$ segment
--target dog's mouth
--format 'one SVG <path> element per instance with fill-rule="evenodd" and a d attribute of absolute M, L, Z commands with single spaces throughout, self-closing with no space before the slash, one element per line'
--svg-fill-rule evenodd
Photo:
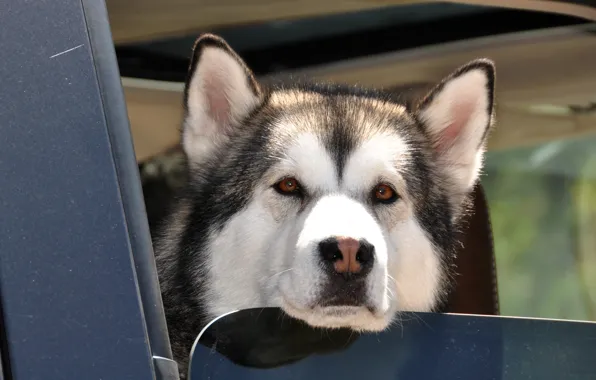
<path fill-rule="evenodd" d="M 343 305 L 323 306 L 324 305 L 313 308 L 319 313 L 326 316 L 338 318 L 349 318 L 367 311 L 374 317 L 377 317 L 376 313 L 375 313 L 373 308 L 364 306 Z"/>
<path fill-rule="evenodd" d="M 379 331 L 385 329 L 390 322 L 388 313 L 379 312 L 375 307 L 362 305 L 333 305 L 317 304 L 305 307 L 298 307 L 286 298 L 282 296 L 281 309 L 291 317 L 302 320 L 313 327 L 334 328 L 350 328 L 360 331 Z"/>
<path fill-rule="evenodd" d="M 367 288 L 357 284 L 338 289 L 320 284 L 317 297 L 304 297 L 312 292 L 312 288 L 302 288 L 300 282 L 294 282 L 296 273 L 292 272 L 289 276 L 284 276 L 279 280 L 276 291 L 275 303 L 290 317 L 301 320 L 314 327 L 331 328 L 348 328 L 359 331 L 380 331 L 385 329 L 392 321 L 395 309 L 393 303 L 389 302 L 387 291 L 381 293 L 382 286 Z"/>
<path fill-rule="evenodd" d="M 369 303 L 364 302 L 359 298 L 352 298 L 348 297 L 338 298 L 331 297 L 333 298 L 326 298 L 310 307 L 310 309 L 315 309 L 323 311 L 325 313 L 334 313 L 338 310 L 348 310 L 346 311 L 354 310 L 358 310 L 364 308 L 368 310 L 371 314 L 375 315 L 379 314 L 376 307 Z"/>

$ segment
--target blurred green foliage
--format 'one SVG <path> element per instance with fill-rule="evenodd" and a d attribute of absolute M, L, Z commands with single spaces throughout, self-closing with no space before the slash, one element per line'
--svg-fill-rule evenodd
<path fill-rule="evenodd" d="M 542 146 L 490 154 L 482 181 L 485 187 L 491 211 L 497 262 L 501 315 L 584 320 L 596 320 L 596 140 L 567 143 L 548 159 L 538 163 L 530 164 L 548 147 Z"/>

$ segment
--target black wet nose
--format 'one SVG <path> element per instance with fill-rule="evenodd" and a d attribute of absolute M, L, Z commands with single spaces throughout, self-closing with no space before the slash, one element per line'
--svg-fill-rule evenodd
<path fill-rule="evenodd" d="M 372 266 L 374 259 L 374 246 L 364 239 L 357 240 L 349 237 L 332 237 L 324 240 L 319 243 L 319 250 L 322 261 L 329 269 L 348 278 L 358 275 L 366 275 Z"/>

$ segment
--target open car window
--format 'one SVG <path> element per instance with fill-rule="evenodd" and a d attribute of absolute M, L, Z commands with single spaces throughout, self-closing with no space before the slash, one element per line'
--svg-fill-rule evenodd
<path fill-rule="evenodd" d="M 583 3 L 576 1 L 568 14 L 532 11 L 519 2 L 517 9 L 488 6 L 479 2 L 464 4 L 423 2 L 347 13 L 255 22 L 247 25 L 227 24 L 211 30 L 224 36 L 263 80 L 280 80 L 291 75 L 393 89 L 397 92 L 419 88 L 418 94 L 454 67 L 477 57 L 490 57 L 497 64 L 497 125 L 489 141 L 484 174 L 481 179 L 489 204 L 495 250 L 501 315 L 595 320 L 596 296 L 595 254 L 596 248 L 592 232 L 596 227 L 594 188 L 596 179 L 594 161 L 595 118 L 596 56 L 595 25 L 590 17 L 592 8 L 584 8 L 583 19 L 575 13 Z M 197 32 L 155 40 L 116 44 L 144 185 L 150 224 L 155 226 L 165 213 L 163 194 L 169 194 L 184 181 L 183 157 L 178 146 L 179 131 L 165 126 L 173 120 L 179 124 L 182 84 L 186 74 L 188 55 Z"/>

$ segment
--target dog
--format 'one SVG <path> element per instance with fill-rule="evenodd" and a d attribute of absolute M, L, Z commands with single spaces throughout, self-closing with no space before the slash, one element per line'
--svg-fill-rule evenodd
<path fill-rule="evenodd" d="M 403 311 L 440 311 L 453 282 L 457 233 L 482 167 L 486 142 L 493 125 L 495 70 L 493 62 L 481 58 L 458 68 L 412 106 L 402 104 L 382 90 L 310 82 L 270 85 L 260 84 L 244 62 L 222 38 L 206 33 L 196 41 L 184 91 L 184 117 L 181 139 L 187 162 L 188 180 L 154 242 L 158 272 L 173 354 L 185 379 L 191 346 L 198 333 L 211 319 L 234 310 L 259 307 L 280 307 L 285 313 L 312 326 L 331 328 L 347 327 L 356 331 L 381 331 L 392 325 Z"/>

